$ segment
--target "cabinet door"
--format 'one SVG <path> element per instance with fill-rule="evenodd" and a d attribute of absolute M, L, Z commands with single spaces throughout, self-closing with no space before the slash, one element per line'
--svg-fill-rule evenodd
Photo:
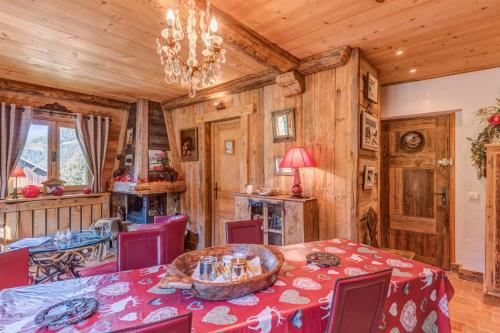
<path fill-rule="evenodd" d="M 235 214 L 235 219 L 238 220 L 250 220 L 251 218 L 250 205 L 250 199 L 246 197 L 236 196 L 235 199 L 235 207 L 236 205 Z"/>
<path fill-rule="evenodd" d="M 275 245 L 280 246 L 284 245 L 283 229 L 284 211 L 283 207 L 283 203 L 279 202 L 266 202 L 266 218 L 264 221 L 264 233 L 265 243 L 269 245 Z"/>
<path fill-rule="evenodd" d="M 487 176 L 486 225 L 486 233 L 485 237 L 486 245 L 485 268 L 485 289 L 496 294 L 500 293 L 500 208 L 500 147 L 488 147 L 487 156 Z"/>
<path fill-rule="evenodd" d="M 284 205 L 285 217 L 285 226 L 284 230 L 285 238 L 285 245 L 295 244 L 304 242 L 304 206 L 302 202 L 286 201 Z"/>

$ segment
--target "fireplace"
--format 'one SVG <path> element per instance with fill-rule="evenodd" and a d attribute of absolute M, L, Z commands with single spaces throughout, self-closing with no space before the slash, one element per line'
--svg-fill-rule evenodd
<path fill-rule="evenodd" d="M 167 200 L 167 195 L 163 194 L 155 195 L 148 195 L 144 196 L 132 195 L 128 194 L 127 197 L 127 220 L 131 222 L 140 224 L 149 223 L 153 223 L 154 216 L 164 215 L 166 214 Z"/>

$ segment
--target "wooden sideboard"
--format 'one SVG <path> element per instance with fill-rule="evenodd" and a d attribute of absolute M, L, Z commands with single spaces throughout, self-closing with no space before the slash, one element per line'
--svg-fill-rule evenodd
<path fill-rule="evenodd" d="M 317 201 L 315 198 L 294 199 L 284 195 L 274 196 L 266 196 L 242 194 L 239 193 L 235 195 L 236 214 L 236 220 L 263 219 L 264 244 L 273 245 L 287 245 L 318 240 L 319 238 L 319 231 Z"/>
<path fill-rule="evenodd" d="M 486 167 L 487 177 L 486 212 L 485 241 L 486 249 L 485 260 L 484 291 L 484 299 L 486 303 L 491 303 L 500 304 L 500 144 L 487 145 L 487 163 Z"/>

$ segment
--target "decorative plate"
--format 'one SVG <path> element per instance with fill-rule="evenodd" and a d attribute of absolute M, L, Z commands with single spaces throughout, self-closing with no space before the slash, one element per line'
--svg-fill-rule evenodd
<path fill-rule="evenodd" d="M 56 304 L 38 313 L 34 320 L 35 324 L 44 327 L 59 328 L 68 325 L 77 323 L 91 316 L 97 309 L 98 305 L 98 301 L 93 298 L 76 298 Z"/>
<path fill-rule="evenodd" d="M 339 257 L 329 253 L 321 252 L 312 252 L 307 255 L 306 258 L 308 262 L 309 263 L 313 263 L 318 265 L 322 267 L 329 267 L 336 266 L 340 264 L 340 259 Z"/>
<path fill-rule="evenodd" d="M 404 133 L 402 137 L 401 138 L 400 146 L 404 151 L 409 152 L 416 152 L 420 151 L 423 147 L 425 143 L 425 141 L 424 137 L 420 132 L 416 131 L 410 131 L 405 133 Z"/>

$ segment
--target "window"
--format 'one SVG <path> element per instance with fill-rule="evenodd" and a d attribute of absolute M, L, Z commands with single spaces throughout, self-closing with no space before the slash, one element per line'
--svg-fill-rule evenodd
<path fill-rule="evenodd" d="M 32 123 L 29 130 L 26 144 L 20 158 L 18 166 L 22 168 L 26 174 L 26 178 L 18 178 L 18 188 L 21 188 L 28 184 L 39 185 L 44 181 L 48 179 L 59 178 L 65 182 L 65 191 L 77 190 L 89 184 L 89 173 L 83 153 L 77 140 L 76 133 L 72 121 L 35 119 Z"/>

